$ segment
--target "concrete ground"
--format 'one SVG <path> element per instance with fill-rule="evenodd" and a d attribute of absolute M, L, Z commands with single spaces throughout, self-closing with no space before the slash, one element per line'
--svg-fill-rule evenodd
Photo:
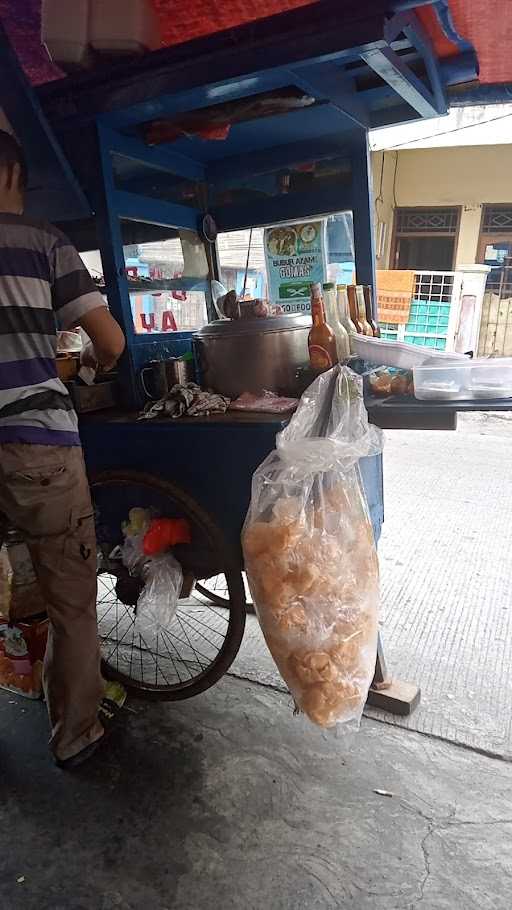
<path fill-rule="evenodd" d="M 47 732 L 43 706 L 0 695 L 0 905 L 7 910 L 328 910 L 335 908 L 370 910 L 509 910 L 512 879 L 512 765 L 367 719 L 355 739 L 327 737 L 293 716 L 288 697 L 260 685 L 226 677 L 215 689 L 190 702 L 173 705 L 132 701 L 121 725 L 101 752 L 78 772 L 61 772 L 49 763 L 45 742 Z"/>
<path fill-rule="evenodd" d="M 386 453 L 387 525 L 382 543 L 383 627 L 393 671 L 422 685 L 423 706 L 401 729 L 391 717 L 365 718 L 357 736 L 327 736 L 293 715 L 288 695 L 268 687 L 278 681 L 259 644 L 254 622 L 234 671 L 253 680 L 227 678 L 203 696 L 181 704 L 151 703 L 131 699 L 112 738 L 90 763 L 72 774 L 53 767 L 46 748 L 47 724 L 43 706 L 0 692 L 0 909 L 5 910 L 328 910 L 510 910 L 512 889 L 511 612 L 510 596 L 512 525 L 511 421 L 468 417 L 457 434 L 390 434 Z"/>
<path fill-rule="evenodd" d="M 512 759 L 512 415 L 460 415 L 458 432 L 387 432 L 384 453 L 385 501 L 386 519 L 379 548 L 381 571 L 381 626 L 388 664 L 394 676 L 421 686 L 422 704 L 409 719 L 368 711 L 369 715 L 446 740 Z M 242 648 L 233 668 L 240 676 L 280 686 L 282 682 L 269 655 L 256 622 L 249 622 Z"/>

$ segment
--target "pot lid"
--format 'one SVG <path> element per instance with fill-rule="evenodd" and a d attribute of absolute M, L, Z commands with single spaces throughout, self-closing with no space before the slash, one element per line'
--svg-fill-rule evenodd
<path fill-rule="evenodd" d="M 193 337 L 219 337 L 261 334 L 310 328 L 312 323 L 310 314 L 287 314 L 275 316 L 247 318 L 236 320 L 216 320 L 206 325 L 195 333 Z"/>

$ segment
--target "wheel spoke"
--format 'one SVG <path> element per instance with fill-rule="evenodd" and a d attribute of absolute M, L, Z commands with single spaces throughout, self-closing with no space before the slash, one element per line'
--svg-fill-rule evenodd
<path fill-rule="evenodd" d="M 206 641 L 217 653 L 220 649 L 218 644 L 213 642 L 198 629 L 188 622 L 189 627 L 195 635 L 199 635 L 203 641 Z M 186 623 L 187 621 L 187 617 L 184 616 L 183 618 Z"/>
<path fill-rule="evenodd" d="M 114 653 L 118 650 L 121 643 L 126 636 L 130 628 L 129 625 L 119 640 L 118 638 L 113 650 L 111 651 L 105 659 L 106 662 L 108 662 Z M 118 664 L 117 662 L 117 670 L 118 668 Z M 115 626 L 112 628 L 116 628 Z"/>
<path fill-rule="evenodd" d="M 163 645 L 165 645 L 167 652 L 175 670 L 176 674 L 181 684 L 183 682 L 177 665 L 175 664 L 174 659 L 169 650 L 169 648 L 165 641 L 165 630 L 162 630 Z M 176 651 L 178 661 L 181 661 L 181 656 L 180 658 L 179 652 Z M 171 641 L 171 646 L 175 650 L 174 646 Z"/>
<path fill-rule="evenodd" d="M 177 618 L 180 625 L 183 633 L 187 639 L 187 640 L 192 651 L 194 651 L 194 648 L 189 638 L 188 634 L 181 621 L 181 618 L 176 613 L 176 618 Z M 201 665 L 204 671 L 205 667 Z"/>
<path fill-rule="evenodd" d="M 104 614 L 97 620 L 98 626 L 101 624 L 111 610 L 114 608 L 115 604 L 116 603 L 112 602 Z"/>
<path fill-rule="evenodd" d="M 149 655 L 154 661 L 157 668 L 162 675 L 167 685 L 169 686 L 171 685 L 168 680 L 165 674 L 161 668 L 158 668 L 158 662 L 156 658 L 154 653 L 148 645 L 146 641 L 139 631 L 139 636 L 140 640 L 144 642 L 145 646 L 145 653 L 149 654 Z M 157 656 L 158 658 L 158 651 Z"/>
<path fill-rule="evenodd" d="M 119 601 L 116 601 L 116 622 L 111 628 L 108 633 L 103 636 L 106 639 L 110 638 L 112 632 L 119 626 L 118 611 Z M 133 616 L 125 608 L 125 612 L 127 612 L 130 620 L 132 623 L 135 621 Z"/>
<path fill-rule="evenodd" d="M 169 629 L 165 631 L 166 636 L 172 639 L 173 638 L 181 644 L 186 647 L 187 643 L 181 640 L 176 634 L 172 632 Z M 211 658 L 207 656 L 200 651 L 194 646 L 192 646 L 192 650 L 193 650 L 195 654 L 200 655 L 208 664 L 211 662 Z M 182 660 L 184 658 L 179 658 Z"/>
<path fill-rule="evenodd" d="M 191 661 L 186 659 L 180 655 L 177 659 L 188 672 L 189 676 L 189 681 L 193 679 L 195 674 L 191 671 L 190 667 Z M 203 673 L 205 669 L 198 656 L 198 652 L 192 647 L 191 649 L 196 656 L 196 661 L 191 663 L 197 664 Z M 170 638 L 169 638 L 169 642 L 175 650 L 175 647 Z M 163 633 L 167 638 L 170 634 L 167 631 Z M 211 663 L 210 659 L 206 658 L 209 664 Z M 195 665 L 193 669 L 196 669 Z"/>
<path fill-rule="evenodd" d="M 188 621 L 190 625 L 192 620 L 208 630 L 208 631 L 218 635 L 224 640 L 224 634 L 216 629 L 209 626 L 201 620 L 194 614 L 188 613 L 182 614 L 184 622 Z M 213 642 L 198 629 L 191 625 L 194 632 L 198 634 L 213 647 L 218 648 L 218 644 Z"/>
<path fill-rule="evenodd" d="M 242 610 L 229 614 L 229 587 L 236 583 L 237 576 L 218 572 L 192 593 L 189 600 L 181 601 L 170 628 L 147 629 L 140 631 L 134 604 L 125 604 L 118 594 L 132 587 L 124 584 L 126 571 L 122 565 L 110 559 L 115 544 L 119 542 L 121 524 L 134 504 L 151 510 L 153 516 L 180 515 L 188 519 L 213 560 L 222 567 L 221 535 L 201 506 L 169 482 L 131 472 L 107 472 L 92 483 L 98 538 L 102 543 L 98 569 L 97 621 L 103 660 L 119 678 L 135 688 L 176 693 L 178 698 L 185 697 L 210 686 L 229 665 L 240 642 L 243 629 Z"/>
<path fill-rule="evenodd" d="M 132 625 L 132 638 L 130 654 L 130 660 L 129 671 L 128 675 L 131 676 L 132 671 L 133 659 L 134 646 L 135 628 L 135 621 Z"/>

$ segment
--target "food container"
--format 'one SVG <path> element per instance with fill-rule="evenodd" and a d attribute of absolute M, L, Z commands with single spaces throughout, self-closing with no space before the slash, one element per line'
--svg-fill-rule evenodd
<path fill-rule="evenodd" d="M 409 344 L 404 342 L 394 342 L 357 334 L 352 336 L 351 342 L 354 348 L 354 353 L 366 361 L 382 365 L 408 370 L 421 365 L 427 361 L 447 361 L 459 360 L 463 361 L 467 359 L 465 355 L 440 351 L 418 345 Z"/>
<path fill-rule="evenodd" d="M 490 359 L 477 359 L 473 360 L 467 373 L 467 380 L 466 387 L 469 393 L 469 397 L 473 399 L 500 398 L 507 398 L 512 397 L 512 358 L 492 358 Z"/>
<path fill-rule="evenodd" d="M 57 375 L 62 382 L 68 382 L 75 378 L 79 369 L 79 356 L 74 356 L 70 354 L 58 354 L 56 359 Z"/>
<path fill-rule="evenodd" d="M 219 320 L 206 325 L 193 336 L 203 386 L 233 399 L 245 392 L 259 392 L 266 390 L 282 395 L 293 397 L 297 386 L 296 374 L 299 367 L 304 366 L 309 360 L 307 341 L 311 323 L 311 316 L 291 314 L 271 317 L 236 320 Z"/>
<path fill-rule="evenodd" d="M 512 398 L 512 358 L 470 359 L 465 362 L 437 363 L 431 362 L 414 368 L 414 381 L 415 397 L 421 400 L 463 400 Z"/>
<path fill-rule="evenodd" d="M 106 409 L 117 406 L 118 402 L 118 385 L 116 380 L 106 380 L 90 385 L 82 385 L 75 382 L 71 383 L 69 387 L 75 410 L 79 413 L 84 413 Z"/>

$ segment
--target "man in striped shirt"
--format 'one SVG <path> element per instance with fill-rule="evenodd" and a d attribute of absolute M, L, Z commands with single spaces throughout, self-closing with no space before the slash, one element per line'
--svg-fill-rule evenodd
<path fill-rule="evenodd" d="M 90 755 L 105 733 L 98 716 L 103 690 L 100 668 L 96 613 L 96 550 L 93 513 L 78 432 L 77 418 L 65 386 L 58 379 L 56 365 L 57 331 L 81 325 L 92 340 L 85 359 L 110 370 L 124 349 L 124 334 L 110 314 L 74 247 L 57 228 L 23 217 L 23 199 L 27 176 L 23 153 L 13 137 L 0 130 L 0 512 L 3 526 L 14 526 L 26 539 L 51 622 L 43 678 L 51 728 L 51 748 L 58 764 L 72 766 Z"/>

